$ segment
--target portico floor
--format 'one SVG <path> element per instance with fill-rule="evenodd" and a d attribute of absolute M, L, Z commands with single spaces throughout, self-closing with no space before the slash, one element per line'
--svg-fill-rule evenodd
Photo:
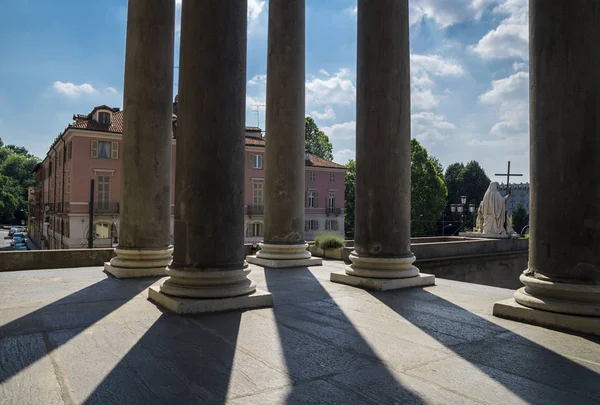
<path fill-rule="evenodd" d="M 437 286 L 382 292 L 369 292 L 329 281 L 330 271 L 344 271 L 342 262 L 327 261 L 323 267 L 271 270 L 254 267 L 251 276 L 261 289 L 274 293 L 275 308 L 197 316 L 178 316 L 162 311 L 146 299 L 146 289 L 160 279 L 119 280 L 106 275 L 101 268 L 43 270 L 0 273 L 0 404 L 198 404 L 221 403 L 244 404 L 484 404 L 600 404 L 600 344 L 598 339 L 559 332 L 492 317 L 493 303 L 513 296 L 510 290 L 437 279 Z"/>

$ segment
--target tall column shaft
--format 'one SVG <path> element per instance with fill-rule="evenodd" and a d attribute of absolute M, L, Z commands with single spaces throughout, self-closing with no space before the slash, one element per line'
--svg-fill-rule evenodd
<path fill-rule="evenodd" d="M 141 0 L 129 0 L 127 28 L 124 89 L 124 125 L 120 156 L 121 160 L 120 243 L 116 251 L 117 257 L 104 267 L 118 277 L 163 274 L 171 258 L 172 248 L 170 244 L 170 197 L 172 109 L 174 54 L 175 0 L 152 2 Z"/>
<path fill-rule="evenodd" d="M 265 214 L 264 241 L 260 245 L 261 249 L 256 256 L 248 259 L 253 263 L 277 267 L 290 267 L 291 260 L 295 260 L 297 265 L 308 265 L 321 264 L 320 260 L 311 259 L 304 238 L 305 172 L 305 0 L 290 1 L 284 0 L 274 0 L 269 3 L 267 73 L 266 122 L 266 141 L 264 165 L 265 171 Z"/>
<path fill-rule="evenodd" d="M 247 294 L 255 290 L 255 284 L 245 277 L 249 274 L 244 258 L 244 177 L 247 4 L 246 0 L 212 1 L 185 0 L 182 6 L 182 11 L 176 167 L 174 240 L 175 248 L 173 262 L 167 273 L 170 277 L 161 287 L 162 292 L 169 295 L 189 297 L 226 297 Z"/>
<path fill-rule="evenodd" d="M 582 0 L 575 3 L 539 0 L 530 0 L 530 142 L 531 164 L 531 232 L 529 256 L 529 268 L 520 278 L 526 286 L 515 293 L 515 299 L 523 305 L 555 312 L 600 316 L 600 83 L 600 6 L 595 0 Z"/>
<path fill-rule="evenodd" d="M 410 62 L 408 0 L 358 0 L 357 98 L 357 118 L 356 149 L 357 168 L 356 185 L 355 251 L 351 256 L 353 263 L 347 274 L 369 277 L 394 278 L 416 276 L 419 270 L 411 264 L 415 259 L 410 250 L 411 157 L 410 134 Z"/>

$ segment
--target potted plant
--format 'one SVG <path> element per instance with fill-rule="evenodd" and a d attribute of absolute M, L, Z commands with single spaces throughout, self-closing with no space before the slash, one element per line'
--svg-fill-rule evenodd
<path fill-rule="evenodd" d="M 337 234 L 333 233 L 324 233 L 316 236 L 315 240 L 315 244 L 316 248 L 323 251 L 323 257 L 328 258 L 342 260 L 342 253 L 344 246 L 344 242 L 342 238 Z"/>

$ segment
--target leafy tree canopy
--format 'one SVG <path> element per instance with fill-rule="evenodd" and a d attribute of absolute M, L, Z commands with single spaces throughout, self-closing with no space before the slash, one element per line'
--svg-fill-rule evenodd
<path fill-rule="evenodd" d="M 23 218 L 23 212 L 27 212 L 27 193 L 28 187 L 34 185 L 34 177 L 32 170 L 40 160 L 28 153 L 27 148 L 11 145 L 5 145 L 0 138 L 0 222 L 9 222 L 17 218 Z"/>
<path fill-rule="evenodd" d="M 305 117 L 305 139 L 306 145 L 305 147 L 308 152 L 312 154 L 331 161 L 333 160 L 333 148 L 327 135 L 319 129 L 313 118 L 309 117 Z"/>
<path fill-rule="evenodd" d="M 510 220 L 513 228 L 515 232 L 521 233 L 524 227 L 529 224 L 529 215 L 523 206 L 519 203 L 516 209 L 512 213 Z"/>
<path fill-rule="evenodd" d="M 345 231 L 347 239 L 354 239 L 355 214 L 355 202 L 356 180 L 356 163 L 354 160 L 350 160 L 346 165 L 345 186 Z"/>
<path fill-rule="evenodd" d="M 441 165 L 437 159 L 428 155 L 427 150 L 415 139 L 411 139 L 411 234 L 426 234 L 434 231 L 436 226 L 436 221 L 438 221 L 443 213 L 446 202 L 448 192 L 441 174 Z"/>

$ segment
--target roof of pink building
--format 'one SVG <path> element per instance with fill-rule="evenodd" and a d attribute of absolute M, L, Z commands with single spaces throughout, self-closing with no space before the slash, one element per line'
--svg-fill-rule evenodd
<path fill-rule="evenodd" d="M 74 122 L 68 126 L 65 132 L 69 129 L 88 130 L 121 134 L 123 131 L 123 111 L 117 108 L 112 108 L 106 105 L 97 106 L 88 114 L 74 114 L 73 117 Z M 332 168 L 343 169 L 346 167 L 336 163 L 308 153 L 309 158 L 306 162 L 306 166 L 315 167 Z M 110 124 L 103 124 L 93 119 L 93 114 L 98 110 L 108 110 L 112 112 L 112 115 Z M 251 136 L 245 136 L 245 145 L 263 147 L 265 146 L 265 139 Z M 250 127 L 246 126 L 246 132 L 261 132 L 260 127 Z M 173 113 L 173 119 L 174 127 L 176 128 L 177 115 Z M 53 146 L 64 133 L 63 131 L 55 140 Z"/>

